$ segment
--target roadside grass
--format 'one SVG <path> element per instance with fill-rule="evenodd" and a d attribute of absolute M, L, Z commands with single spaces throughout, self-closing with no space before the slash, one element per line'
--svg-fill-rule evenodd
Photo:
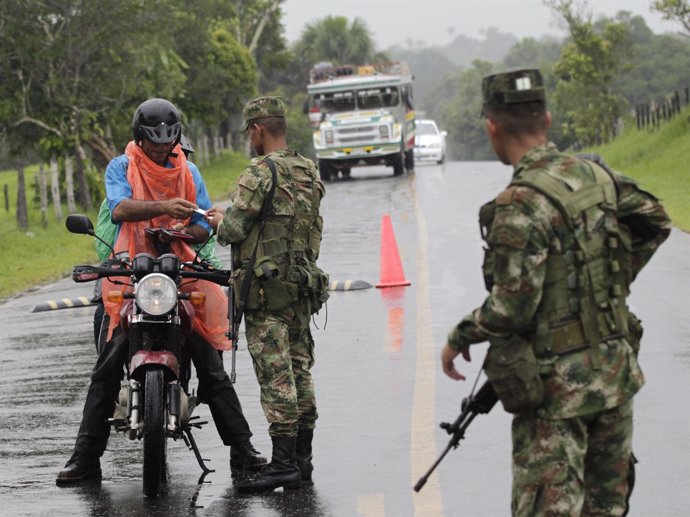
<path fill-rule="evenodd" d="M 690 108 L 686 108 L 670 122 L 661 125 L 658 130 L 644 130 L 630 129 L 612 143 L 588 150 L 600 154 L 611 167 L 636 180 L 642 188 L 649 191 L 660 199 L 670 216 L 674 226 L 685 231 L 690 231 Z"/>
<path fill-rule="evenodd" d="M 18 230 L 16 220 L 17 170 L 0 171 L 0 192 L 7 183 L 9 195 L 9 211 L 5 210 L 4 194 L 0 194 L 0 261 L 3 265 L 0 275 L 0 301 L 33 286 L 55 281 L 68 275 L 74 265 L 81 263 L 92 263 L 97 260 L 94 245 L 94 238 L 71 234 L 65 229 L 64 218 L 67 214 L 66 204 L 62 206 L 63 220 L 56 221 L 52 205 L 49 204 L 46 215 L 47 222 L 44 228 L 41 224 L 40 207 L 33 202 L 34 191 L 33 178 L 38 171 L 38 166 L 25 167 L 25 177 L 29 211 L 29 229 L 25 232 Z M 249 161 L 241 152 L 225 152 L 212 160 L 210 164 L 200 168 L 213 203 L 229 198 L 237 178 Z M 86 214 L 95 222 L 97 215 L 97 208 Z M 95 205 L 100 205 L 100 199 Z"/>

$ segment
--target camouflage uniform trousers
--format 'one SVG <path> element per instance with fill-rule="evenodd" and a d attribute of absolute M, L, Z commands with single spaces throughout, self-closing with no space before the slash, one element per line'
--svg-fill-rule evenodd
<path fill-rule="evenodd" d="M 632 435 L 632 398 L 622 405 L 593 414 L 566 419 L 547 420 L 529 416 L 516 416 L 512 422 L 513 461 L 512 515 L 516 517 L 588 516 L 625 516 L 628 510 L 628 502 L 634 483 L 634 458 L 631 451 Z"/>
<path fill-rule="evenodd" d="M 269 433 L 272 437 L 285 436 L 295 436 L 299 428 L 313 429 L 318 418 L 313 381 L 310 370 L 314 363 L 314 343 L 309 326 L 309 315 L 298 315 L 293 307 L 278 312 L 256 311 L 247 311 L 245 315 L 246 334 L 248 346 L 261 392 L 261 404 L 269 425 Z"/>

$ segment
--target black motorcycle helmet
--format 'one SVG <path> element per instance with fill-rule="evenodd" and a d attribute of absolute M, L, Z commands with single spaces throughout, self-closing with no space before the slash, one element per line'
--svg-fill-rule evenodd
<path fill-rule="evenodd" d="M 195 151 L 193 147 L 187 137 L 182 133 L 180 136 L 180 141 L 179 141 L 181 148 L 181 149 L 185 154 L 187 157 L 190 154 L 194 153 Z"/>
<path fill-rule="evenodd" d="M 179 142 L 181 135 L 181 120 L 179 111 L 170 101 L 159 98 L 152 98 L 141 103 L 135 112 L 132 125 L 134 139 L 137 143 L 143 139 L 155 144 L 171 144 L 172 148 Z"/>

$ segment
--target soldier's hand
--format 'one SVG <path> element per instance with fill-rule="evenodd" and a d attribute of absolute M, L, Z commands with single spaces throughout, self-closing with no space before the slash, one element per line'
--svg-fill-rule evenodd
<path fill-rule="evenodd" d="M 469 346 L 465 346 L 460 350 L 456 350 L 452 348 L 446 343 L 442 349 L 441 356 L 442 367 L 445 374 L 455 380 L 464 380 L 467 378 L 456 370 L 454 363 L 455 358 L 462 353 L 463 357 L 466 361 L 470 362 L 471 358 L 469 350 Z"/>
<path fill-rule="evenodd" d="M 223 209 L 217 207 L 213 207 L 207 211 L 206 215 L 210 225 L 217 233 L 219 224 L 221 223 L 224 217 L 225 213 Z"/>
<path fill-rule="evenodd" d="M 173 198 L 165 201 L 164 209 L 166 214 L 173 218 L 182 220 L 191 217 L 193 210 L 197 208 L 195 204 L 187 200 L 180 198 Z"/>

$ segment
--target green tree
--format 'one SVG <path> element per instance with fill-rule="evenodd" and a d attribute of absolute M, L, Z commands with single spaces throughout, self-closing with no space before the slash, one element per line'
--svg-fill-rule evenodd
<path fill-rule="evenodd" d="M 431 93 L 439 84 L 442 81 L 448 77 L 456 77 L 461 68 L 451 61 L 443 54 L 434 48 L 412 49 L 398 46 L 392 48 L 387 51 L 394 59 L 407 62 L 414 76 L 414 95 L 418 106 L 421 107 L 427 105 L 427 99 Z"/>
<path fill-rule="evenodd" d="M 690 0 L 654 0 L 652 3 L 652 8 L 663 14 L 663 19 L 680 22 L 684 29 L 686 36 L 690 37 Z"/>
<path fill-rule="evenodd" d="M 558 84 L 555 95 L 555 103 L 564 120 L 562 127 L 565 134 L 572 136 L 580 145 L 591 145 L 610 141 L 615 136 L 618 123 L 626 111 L 626 101 L 614 88 L 617 77 L 628 65 L 631 57 L 629 33 L 625 24 L 612 21 L 606 22 L 601 30 L 597 30 L 591 20 L 591 16 L 584 13 L 585 4 L 570 0 L 545 0 L 546 4 L 552 8 L 562 17 L 570 36 L 563 49 L 561 57 L 555 68 Z"/>
<path fill-rule="evenodd" d="M 8 73 L 0 75 L 0 92 L 14 87 L 15 93 L 0 112 L 0 125 L 19 151 L 41 146 L 44 157 L 74 154 L 77 159 L 77 179 L 80 204 L 88 208 L 91 203 L 84 167 L 88 148 L 105 163 L 114 154 L 112 146 L 103 136 L 106 132 L 110 114 L 128 104 L 145 90 L 163 95 L 172 94 L 184 79 L 179 62 L 172 53 L 167 31 L 150 31 L 167 13 L 169 3 L 152 0 L 109 0 L 105 2 L 87 2 L 83 0 L 44 1 L 36 0 L 8 0 L 0 13 L 0 59 Z"/>
<path fill-rule="evenodd" d="M 435 119 L 440 128 L 448 131 L 447 140 L 448 155 L 453 159 L 468 160 L 485 160 L 496 159 L 485 132 L 484 120 L 480 115 L 482 106 L 481 87 L 482 78 L 494 71 L 494 65 L 485 61 L 476 60 L 471 67 L 457 75 L 446 79 L 430 95 L 424 107 L 429 117 Z"/>
<path fill-rule="evenodd" d="M 538 40 L 531 37 L 524 38 L 513 45 L 503 59 L 503 63 L 508 67 L 513 68 L 537 68 L 541 69 L 550 68 L 558 61 L 563 47 L 563 42 L 553 37 L 547 36 Z"/>
<path fill-rule="evenodd" d="M 306 25 L 294 50 L 295 55 L 299 56 L 310 65 L 322 61 L 331 61 L 334 65 L 355 64 L 363 64 L 371 61 L 376 54 L 374 41 L 364 21 L 357 17 L 351 22 L 345 16 L 328 16 L 322 19 Z"/>
<path fill-rule="evenodd" d="M 642 17 L 628 12 L 620 12 L 615 15 L 615 20 L 626 25 L 630 34 L 631 48 L 634 58 L 630 65 L 623 70 L 615 81 L 615 88 L 626 98 L 630 105 L 648 102 L 653 99 L 658 99 L 676 91 L 681 91 L 689 85 L 687 72 L 690 68 L 690 39 L 678 35 L 668 34 L 653 34 Z M 601 20 L 597 25 L 607 22 Z"/>

